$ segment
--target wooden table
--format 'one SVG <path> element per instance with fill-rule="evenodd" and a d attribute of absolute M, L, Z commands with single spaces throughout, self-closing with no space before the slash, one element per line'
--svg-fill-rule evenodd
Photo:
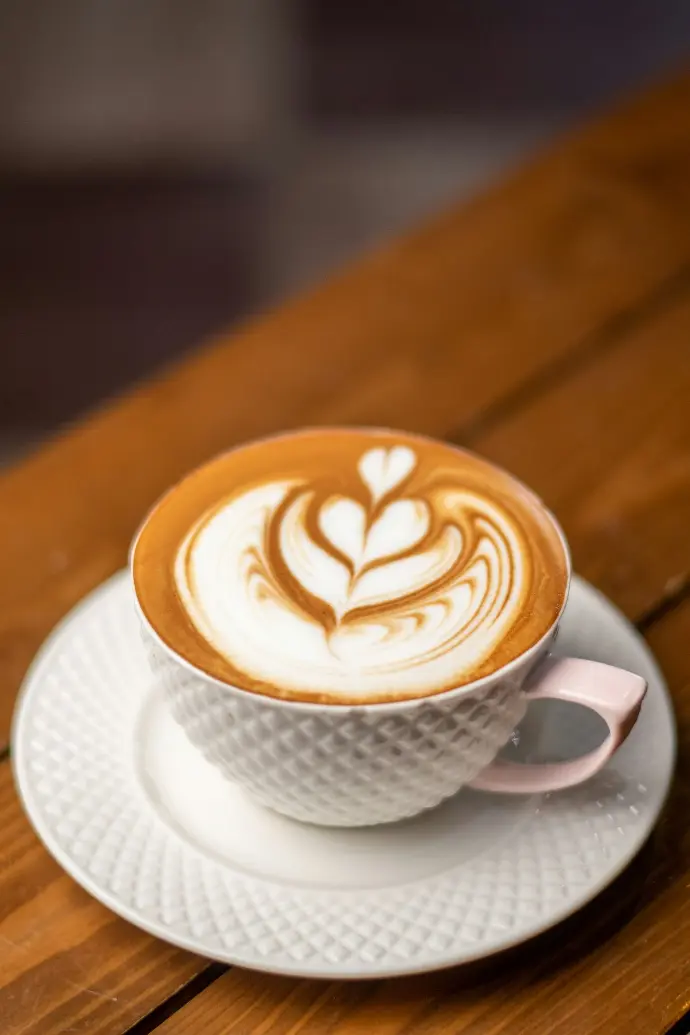
<path fill-rule="evenodd" d="M 662 1033 L 684 1013 L 690 1001 L 690 278 L 690 73 L 644 95 L 558 145 L 504 185 L 374 255 L 313 293 L 193 354 L 187 361 L 97 413 L 0 478 L 0 791 L 0 1031 L 10 1033 L 224 1033 L 401 1033 L 476 1035 Z M 391 424 L 465 443 L 518 473 L 559 513 L 572 544 L 577 569 L 607 592 L 647 636 L 668 677 L 679 717 L 681 760 L 670 805 L 651 842 L 625 876 L 581 915 L 528 946 L 484 965 L 406 980 L 343 984 L 283 979 L 220 967 L 151 939 L 98 904 L 64 875 L 35 839 L 13 791 L 7 746 L 14 697 L 32 655 L 55 621 L 88 590 L 125 563 L 128 542 L 145 509 L 176 476 L 217 450 L 272 429 L 322 422 Z"/>

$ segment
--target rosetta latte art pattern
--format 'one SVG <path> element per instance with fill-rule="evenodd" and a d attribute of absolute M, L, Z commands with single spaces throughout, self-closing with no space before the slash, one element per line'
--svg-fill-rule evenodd
<path fill-rule="evenodd" d="M 518 619 L 531 582 L 530 559 L 512 517 L 500 504 L 467 488 L 446 469 L 416 480 L 414 493 L 404 491 L 419 462 L 416 451 L 404 444 L 366 449 L 351 472 L 338 472 L 337 483 L 332 477 L 286 478 L 238 489 L 200 519 L 182 543 L 174 563 L 177 591 L 189 617 L 204 641 L 250 680 L 280 688 L 285 694 L 383 698 L 391 689 L 399 696 L 417 696 L 463 684 L 491 653 Z M 332 490 L 347 485 L 347 493 Z"/>

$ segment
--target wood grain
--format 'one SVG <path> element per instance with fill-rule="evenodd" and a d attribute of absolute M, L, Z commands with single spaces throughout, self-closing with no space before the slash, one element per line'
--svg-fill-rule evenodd
<path fill-rule="evenodd" d="M 639 617 L 662 596 L 690 579 L 690 432 L 687 401 L 690 397 L 690 282 L 680 287 L 665 309 L 640 322 L 562 380 L 511 417 L 471 441 L 474 448 L 513 471 L 534 488 L 561 519 L 572 548 L 574 567 L 608 593 L 630 616 Z"/>
<path fill-rule="evenodd" d="M 633 619 L 641 616 L 673 585 L 690 576 L 690 428 L 685 403 L 690 396 L 690 284 L 680 286 L 666 309 L 651 316 L 509 418 L 471 443 L 526 478 L 563 518 L 579 570 L 605 588 Z M 510 1004 L 498 1009 L 504 988 L 478 997 L 463 987 L 461 998 L 452 996 L 454 976 L 407 983 L 385 983 L 376 994 L 364 985 L 357 997 L 350 989 L 313 983 L 268 982 L 256 997 L 257 979 L 232 970 L 167 1024 L 170 1031 L 239 1031 L 270 1030 L 321 1031 L 366 1032 L 379 1011 L 396 1018 L 390 1032 L 417 1031 L 423 1014 L 428 1032 L 443 1032 L 470 996 L 466 1023 L 451 1030 L 478 1032 L 496 1016 L 506 1016 L 495 1032 L 525 1033 L 541 1016 L 542 1031 L 560 1032 L 569 1016 L 561 1005 L 561 981 L 570 984 L 583 966 L 578 958 L 567 967 L 543 978 L 545 994 L 560 989 L 554 1006 L 544 997 L 535 1013 L 532 1004 L 534 974 L 530 970 L 516 978 Z M 681 935 L 672 948 L 678 918 L 652 897 L 648 907 L 607 945 L 590 944 L 588 960 L 598 961 L 588 976 L 601 975 L 602 1001 L 594 1006 L 581 990 L 573 1001 L 572 1031 L 664 1031 L 668 994 L 677 979 L 665 971 L 672 950 L 685 961 L 688 940 Z M 668 853 L 669 843 L 690 799 L 690 768 L 680 786 L 645 879 L 648 886 L 672 896 L 674 909 L 690 875 L 690 838 L 684 850 Z M 690 742 L 690 664 L 684 652 L 690 625 L 690 604 L 668 617 L 651 638 L 663 664 L 666 658 L 686 741 Z M 664 992 L 642 1015 L 640 1002 L 627 990 L 618 1002 L 607 982 L 619 981 L 619 970 L 608 962 L 611 952 L 633 952 L 629 931 L 639 931 L 634 958 L 638 973 L 653 976 Z M 235 1030 L 210 1023 L 215 1010 L 225 1026 L 239 1012 Z M 302 1028 L 299 1020 L 314 1008 L 314 1021 Z M 251 1021 L 242 1018 L 243 1003 L 247 1003 Z M 611 1028 L 617 1015 L 628 1026 Z M 650 988 L 642 982 L 637 995 L 646 995 Z M 554 1028 L 543 1027 L 552 1012 Z M 342 1020 L 331 1013 L 336 1003 Z M 690 976 L 690 962 L 681 972 Z"/>
<path fill-rule="evenodd" d="M 330 1035 L 401 1035 L 413 1032 L 428 1035 L 522 1035 L 536 1030 L 542 1035 L 661 1035 L 688 1007 L 690 982 L 690 899 L 686 891 L 690 869 L 690 836 L 686 819 L 690 805 L 690 656 L 686 648 L 690 632 L 690 601 L 657 623 L 648 638 L 666 673 L 673 695 L 679 722 L 680 762 L 673 793 L 659 828 L 637 864 L 586 911 L 542 938 L 479 968 L 464 968 L 409 979 L 350 984 L 291 980 L 232 969 L 157 1029 L 160 1035 L 246 1035 L 250 1033 L 308 1035 L 329 1031 Z"/>
<path fill-rule="evenodd" d="M 46 852 L 34 835 L 15 795 L 9 764 L 0 765 L 0 961 L 0 1029 L 4 1035 L 80 1032 L 108 1035 L 125 1029 L 191 978 L 207 962 L 154 939 L 112 914 L 73 882 Z"/>
<path fill-rule="evenodd" d="M 605 586 L 633 617 L 639 617 L 664 594 L 671 573 L 677 577 L 690 570 L 690 542 L 686 532 L 690 519 L 690 431 L 682 402 L 690 396 L 690 351 L 686 346 L 690 329 L 690 285 L 679 288 L 667 309 L 648 318 L 545 393 L 534 397 L 529 405 L 477 439 L 476 443 L 495 460 L 508 464 L 533 483 L 564 518 L 580 569 Z M 198 1009 L 205 1011 L 207 997 L 213 1004 L 227 981 L 234 987 L 239 978 L 234 973 L 197 999 Z M 92 909 L 123 931 L 123 945 L 127 942 L 126 927 L 92 902 Z M 23 943 L 29 935 L 15 914 L 12 938 Z M 187 1009 L 200 1027 L 208 1022 L 205 1013 L 196 1019 L 194 1004 Z M 672 647 L 659 651 L 663 662 L 668 652 L 675 663 L 683 658 L 673 654 Z M 298 993 L 290 988 L 299 1003 L 316 992 Z M 682 856 L 677 873 L 684 873 L 690 860 Z M 25 918 L 29 932 L 36 919 L 30 911 Z M 70 916 L 69 898 L 61 906 L 63 916 Z M 611 403 L 611 385 L 615 386 L 616 406 Z M 682 646 L 684 627 L 675 632 Z M 337 994 L 349 1003 L 352 992 Z M 672 673 L 682 688 L 683 674 Z M 52 981 L 47 986 L 50 995 L 55 994 Z M 558 422 L 558 435 L 549 431 Z M 690 723 L 690 694 L 686 705 Z M 361 993 L 369 1003 L 370 990 Z"/>
<path fill-rule="evenodd" d="M 588 354 L 659 294 L 690 258 L 690 75 L 683 75 L 560 144 L 506 184 L 370 258 L 321 289 L 215 344 L 42 450 L 33 459 L 0 478 L 0 746 L 5 740 L 16 690 L 32 656 L 50 627 L 80 596 L 125 562 L 127 545 L 147 508 L 171 481 L 205 457 L 244 438 L 297 424 L 325 422 L 375 422 L 438 434 L 478 420 L 533 379 L 557 369 L 564 358 Z"/>
<path fill-rule="evenodd" d="M 221 341 L 64 436 L 0 480 L 0 736 L 5 738 L 16 688 L 34 651 L 54 621 L 86 591 L 124 562 L 128 543 L 145 509 L 171 480 L 207 455 L 246 437 L 304 422 L 379 422 L 460 437 L 521 474 L 557 509 L 574 543 L 576 563 L 620 601 L 631 615 L 640 615 L 687 575 L 690 566 L 687 410 L 690 327 L 690 77 L 685 75 L 566 142 L 505 186 L 380 253 L 319 291 Z M 462 985 L 457 972 L 410 982 L 363 986 L 310 985 L 231 972 L 167 1023 L 182 1031 L 336 1031 L 519 1032 L 538 1009 L 553 1032 L 605 1031 L 604 1020 L 622 1013 L 629 983 L 636 1012 L 626 1031 L 659 1031 L 641 1024 L 675 1016 L 686 981 L 680 957 L 687 934 L 671 945 L 689 860 L 684 845 L 684 808 L 675 805 L 666 824 L 666 857 L 655 852 L 644 882 L 644 906 L 626 928 L 563 963 L 561 969 L 528 967 L 475 989 Z M 0 976 L 0 1015 L 11 1033 L 120 1032 L 196 973 L 202 962 L 153 941 L 96 904 L 65 877 L 34 840 L 14 798 L 6 762 L 0 769 L 0 936 L 7 946 L 7 969 Z M 684 717 L 686 608 L 659 625 L 659 649 L 670 657 Z M 678 977 L 662 969 L 660 947 L 677 961 Z M 642 988 L 643 967 L 655 982 Z M 682 776 L 680 806 L 688 804 Z"/>

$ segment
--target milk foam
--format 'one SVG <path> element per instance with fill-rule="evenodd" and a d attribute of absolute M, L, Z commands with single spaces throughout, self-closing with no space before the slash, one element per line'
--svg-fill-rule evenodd
<path fill-rule="evenodd" d="M 232 666 L 253 681 L 274 686 L 289 694 L 343 698 L 423 695 L 468 681 L 518 619 L 531 578 L 528 560 L 513 518 L 499 502 L 466 488 L 447 471 L 408 494 L 405 487 L 420 461 L 416 451 L 405 444 L 364 450 L 354 470 L 344 473 L 342 480 L 352 493 L 333 493 L 316 473 L 272 480 L 236 491 L 202 517 L 180 545 L 175 561 L 174 577 L 181 602 L 200 636 Z"/>

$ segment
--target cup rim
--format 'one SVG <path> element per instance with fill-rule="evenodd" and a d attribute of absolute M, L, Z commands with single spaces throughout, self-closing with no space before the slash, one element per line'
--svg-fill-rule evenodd
<path fill-rule="evenodd" d="M 476 692 L 499 679 L 508 676 L 532 657 L 539 654 L 559 624 L 568 601 L 572 577 L 572 558 L 568 542 L 559 521 L 537 493 L 510 472 L 486 457 L 452 443 L 444 443 L 457 452 L 474 454 L 485 463 L 507 477 L 534 499 L 552 525 L 560 541 L 565 562 L 565 586 L 562 604 L 552 623 L 538 641 L 508 662 L 484 676 L 457 687 L 430 694 L 389 701 L 330 702 L 302 700 L 253 691 L 219 679 L 189 661 L 166 642 L 143 611 L 138 598 L 133 569 L 133 560 L 139 538 L 145 526 L 162 501 L 193 473 L 200 468 L 251 443 L 268 441 L 295 433 L 342 432 L 354 431 L 397 434 L 432 442 L 444 441 L 430 436 L 386 427 L 333 425 L 335 426 L 307 426 L 258 437 L 224 450 L 191 469 L 161 495 L 144 516 L 131 543 L 128 555 L 128 564 L 136 611 L 143 625 L 166 655 L 195 676 L 222 690 L 226 690 L 245 699 L 257 700 L 283 708 L 318 711 L 336 709 L 345 710 L 362 709 L 369 713 L 381 711 L 391 712 L 420 706 L 425 702 L 453 699 Z"/>
<path fill-rule="evenodd" d="M 142 611 L 135 590 L 133 594 L 136 612 L 147 632 L 170 659 L 196 677 L 221 690 L 246 700 L 259 701 L 267 706 L 313 712 L 334 711 L 365 711 L 371 713 L 403 711 L 422 706 L 426 703 L 453 700 L 473 693 L 509 675 L 531 658 L 539 655 L 560 623 L 568 599 L 571 583 L 571 572 L 568 570 L 563 604 L 557 616 L 542 637 L 536 643 L 513 659 L 485 676 L 457 687 L 430 694 L 390 701 L 329 702 L 300 700 L 252 691 L 221 680 L 191 663 L 164 641 Z"/>

